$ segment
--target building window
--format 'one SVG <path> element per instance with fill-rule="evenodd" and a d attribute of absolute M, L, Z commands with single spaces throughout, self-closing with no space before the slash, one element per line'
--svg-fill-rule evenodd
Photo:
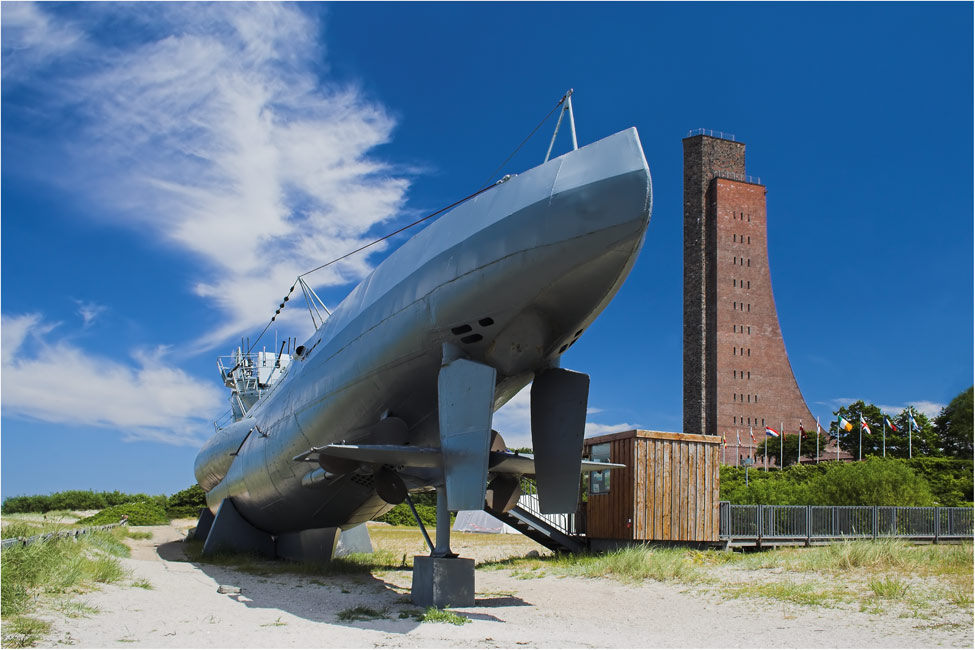
<path fill-rule="evenodd" d="M 734 416 L 733 419 L 733 424 L 737 424 L 737 416 Z"/>
<path fill-rule="evenodd" d="M 737 347 L 733 347 L 733 353 L 736 357 L 737 355 Z"/>
<path fill-rule="evenodd" d="M 750 244 L 750 236 L 748 236 L 747 239 L 747 243 Z"/>
<path fill-rule="evenodd" d="M 610 490 L 610 470 L 603 470 L 601 471 L 590 472 L 589 489 L 589 494 L 607 494 Z M 604 444 L 594 445 L 591 450 L 591 460 L 595 462 L 610 462 L 610 443 L 602 443 Z"/>
<path fill-rule="evenodd" d="M 754 397 L 755 397 L 755 403 L 757 404 L 759 400 L 758 397 L 757 393 Z"/>
<path fill-rule="evenodd" d="M 751 328 L 749 325 L 747 329 L 748 330 L 747 333 L 750 334 L 751 332 Z"/>
<path fill-rule="evenodd" d="M 750 374 L 751 374 L 749 370 L 748 372 L 748 376 L 747 377 L 750 381 Z"/>
<path fill-rule="evenodd" d="M 733 278 L 733 287 L 737 287 L 737 283 L 736 279 Z"/>
<path fill-rule="evenodd" d="M 765 420 L 766 419 L 762 418 L 762 426 L 765 426 Z"/>
<path fill-rule="evenodd" d="M 750 289 L 750 281 L 751 280 L 747 281 L 747 288 Z"/>
<path fill-rule="evenodd" d="M 749 426 L 751 423 L 751 419 L 749 416 L 748 421 Z"/>
<path fill-rule="evenodd" d="M 748 348 L 747 351 L 747 356 L 751 357 L 750 356 L 750 348 Z"/>
<path fill-rule="evenodd" d="M 751 403 L 751 395 L 749 395 L 748 398 L 748 403 Z"/>
<path fill-rule="evenodd" d="M 748 307 L 748 310 L 746 311 L 750 312 L 750 302 L 747 307 Z"/>
<path fill-rule="evenodd" d="M 748 261 L 747 266 L 750 267 L 750 258 L 748 258 L 747 263 Z"/>

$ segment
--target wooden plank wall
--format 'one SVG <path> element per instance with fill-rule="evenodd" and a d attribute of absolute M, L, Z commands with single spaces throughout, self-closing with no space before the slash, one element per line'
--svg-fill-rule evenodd
<path fill-rule="evenodd" d="M 632 518 L 634 485 L 634 438 L 623 438 L 610 441 L 610 462 L 626 464 L 626 468 L 619 468 L 611 470 L 609 494 L 588 495 L 586 531 L 587 536 L 591 537 L 611 539 L 633 539 L 633 525 L 627 527 L 627 519 Z M 587 439 L 584 454 L 589 457 L 590 445 Z"/>
<path fill-rule="evenodd" d="M 590 495 L 587 510 L 587 535 L 596 538 L 671 541 L 718 541 L 719 512 L 718 474 L 720 446 L 715 438 L 696 435 L 642 431 L 632 431 L 586 440 L 586 453 L 592 445 L 610 442 L 611 462 L 626 463 L 626 468 L 612 470 L 610 493 L 605 495 Z"/>

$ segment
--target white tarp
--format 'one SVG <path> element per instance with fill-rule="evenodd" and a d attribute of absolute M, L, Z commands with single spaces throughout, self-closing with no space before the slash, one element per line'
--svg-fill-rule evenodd
<path fill-rule="evenodd" d="M 517 533 L 518 531 L 514 528 L 482 510 L 467 510 L 458 512 L 452 530 L 460 532 L 473 532 L 499 534 L 504 533 Z"/>

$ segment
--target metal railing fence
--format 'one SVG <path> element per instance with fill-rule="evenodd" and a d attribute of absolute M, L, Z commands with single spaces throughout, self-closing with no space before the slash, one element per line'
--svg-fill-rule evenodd
<path fill-rule="evenodd" d="M 3 549 L 16 546 L 27 546 L 36 543 L 45 542 L 53 538 L 75 538 L 95 531 L 111 529 L 123 525 L 120 522 L 115 524 L 103 525 L 62 531 L 58 531 L 34 535 L 29 537 L 23 537 L 3 539 L 0 543 L 0 547 Z"/>
<path fill-rule="evenodd" d="M 553 527 L 566 535 L 576 535 L 576 519 L 575 514 L 542 514 L 540 510 L 535 481 L 522 477 L 520 484 L 522 493 L 516 505 L 534 516 L 545 521 Z"/>
<path fill-rule="evenodd" d="M 894 537 L 918 539 L 971 539 L 973 535 L 973 508 L 929 507 L 853 506 L 798 506 L 738 505 L 722 502 L 720 506 L 720 538 L 728 540 L 770 540 L 802 540 L 811 541 L 835 539 Z"/>

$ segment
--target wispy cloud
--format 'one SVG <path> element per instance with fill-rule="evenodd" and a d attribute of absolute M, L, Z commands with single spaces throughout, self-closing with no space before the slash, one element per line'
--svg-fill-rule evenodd
<path fill-rule="evenodd" d="M 206 437 L 210 421 L 221 411 L 224 395 L 214 384 L 200 381 L 167 363 L 164 347 L 149 351 L 137 351 L 133 354 L 134 366 L 122 361 L 88 354 L 68 341 L 67 337 L 55 338 L 49 336 L 59 325 L 45 322 L 39 313 L 15 316 L 3 316 L 0 323 L 2 358 L 0 395 L 4 414 L 73 426 L 101 427 L 120 430 L 127 440 L 153 440 L 173 444 L 199 445 Z"/>
<path fill-rule="evenodd" d="M 92 325 L 101 313 L 102 313 L 106 310 L 106 306 L 92 302 L 77 300 L 75 301 L 78 306 L 78 313 L 82 318 L 84 327 L 88 327 Z"/>
<path fill-rule="evenodd" d="M 239 333 L 262 326 L 298 274 L 368 242 L 370 229 L 398 215 L 410 183 L 370 151 L 389 140 L 395 123 L 382 105 L 368 99 L 355 85 L 328 82 L 319 20 L 305 7 L 275 3 L 145 4 L 82 7 L 67 16 L 56 6 L 16 6 L 11 17 L 5 4 L 3 28 L 4 88 L 35 89 L 30 110 L 57 118 L 69 117 L 80 126 L 69 144 L 48 155 L 67 161 L 66 180 L 102 207 L 102 217 L 130 228 L 148 229 L 198 261 L 198 279 L 187 289 L 217 308 L 224 319 L 197 342 L 197 349 L 208 349 Z M 338 285 L 363 277 L 371 268 L 362 254 L 313 276 L 316 286 Z M 105 39 L 106 27 L 126 38 Z M 5 111 L 21 109 L 5 100 Z"/>
<path fill-rule="evenodd" d="M 909 406 L 931 418 L 936 417 L 944 407 L 945 404 L 927 400 L 915 400 L 899 405 L 887 405 L 875 404 L 884 412 L 890 414 L 898 414 Z M 834 411 L 860 400 L 868 404 L 873 403 L 870 399 L 859 397 L 839 397 L 815 403 L 824 406 Z"/>

